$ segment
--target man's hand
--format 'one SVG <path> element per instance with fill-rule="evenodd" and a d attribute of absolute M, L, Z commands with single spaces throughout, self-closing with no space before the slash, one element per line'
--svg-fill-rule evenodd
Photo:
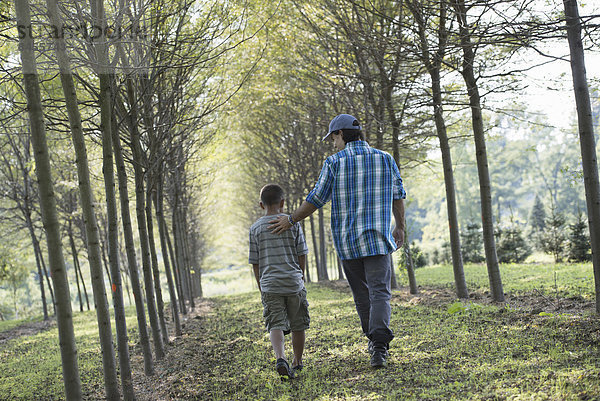
<path fill-rule="evenodd" d="M 401 248 L 404 243 L 404 238 L 405 234 L 403 229 L 397 227 L 393 230 L 392 234 L 398 249 Z"/>
<path fill-rule="evenodd" d="M 271 229 L 271 233 L 276 234 L 280 234 L 289 229 L 293 226 L 289 223 L 287 216 L 283 215 L 269 221 L 270 225 L 269 224 L 268 228 Z"/>

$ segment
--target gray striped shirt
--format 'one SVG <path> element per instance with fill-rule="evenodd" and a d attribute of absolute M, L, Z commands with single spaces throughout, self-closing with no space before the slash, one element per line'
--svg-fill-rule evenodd
<path fill-rule="evenodd" d="M 269 215 L 259 218 L 250 228 L 249 243 L 249 264 L 259 264 L 259 272 L 261 291 L 279 294 L 291 294 L 299 292 L 304 286 L 301 270 L 298 261 L 298 256 L 307 254 L 308 250 L 300 224 L 295 224 L 291 229 L 279 234 L 272 234 L 268 222 L 283 214 Z"/>

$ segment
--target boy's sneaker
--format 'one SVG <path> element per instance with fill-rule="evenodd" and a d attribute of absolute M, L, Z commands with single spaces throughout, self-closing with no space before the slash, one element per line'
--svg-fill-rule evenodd
<path fill-rule="evenodd" d="M 293 371 L 290 368 L 288 363 L 285 359 L 281 358 L 278 358 L 276 364 L 276 369 L 279 374 L 282 378 L 285 378 L 292 379 L 294 375 Z"/>
<path fill-rule="evenodd" d="M 374 349 L 372 354 L 371 355 L 370 361 L 371 367 L 376 368 L 381 368 L 387 366 L 387 362 L 386 359 L 388 356 L 388 352 L 385 350 L 378 349 Z"/>
<path fill-rule="evenodd" d="M 303 369 L 303 365 L 301 364 L 295 366 L 294 367 L 293 365 L 292 370 L 294 374 L 294 376 L 299 373 Z"/>

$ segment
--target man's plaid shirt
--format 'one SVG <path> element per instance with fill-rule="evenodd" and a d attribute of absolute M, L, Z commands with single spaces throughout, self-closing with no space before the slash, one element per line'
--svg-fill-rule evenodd
<path fill-rule="evenodd" d="M 331 223 L 334 242 L 341 260 L 364 258 L 368 256 L 388 254 L 396 250 L 395 242 L 392 236 L 392 204 L 394 199 L 404 199 L 406 195 L 398 168 L 392 157 L 387 153 L 371 147 L 364 141 L 354 141 L 346 144 L 345 149 L 327 158 L 314 188 L 305 200 L 319 208 L 332 199 L 332 208 Z"/>

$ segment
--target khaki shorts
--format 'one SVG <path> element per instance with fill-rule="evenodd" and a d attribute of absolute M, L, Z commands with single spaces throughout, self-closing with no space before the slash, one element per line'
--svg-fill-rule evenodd
<path fill-rule="evenodd" d="M 308 302 L 306 296 L 306 288 L 295 294 L 285 295 L 263 292 L 261 296 L 263 307 L 263 314 L 267 331 L 277 330 L 290 331 L 302 331 L 309 328 L 310 319 L 308 311 Z"/>

